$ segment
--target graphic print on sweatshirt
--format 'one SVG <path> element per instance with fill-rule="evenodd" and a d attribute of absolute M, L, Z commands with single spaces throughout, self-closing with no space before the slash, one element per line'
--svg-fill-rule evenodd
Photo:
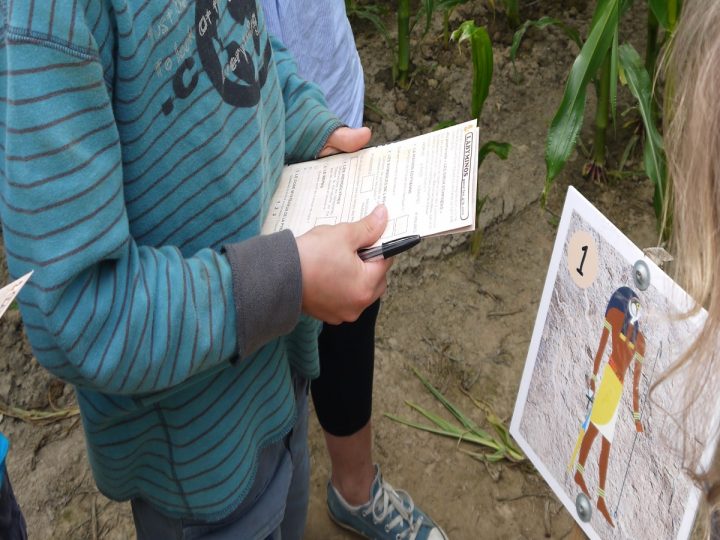
<path fill-rule="evenodd" d="M 162 111 L 166 116 L 172 114 L 176 99 L 187 99 L 195 91 L 200 76 L 206 76 L 224 101 L 234 107 L 250 108 L 259 104 L 260 90 L 266 80 L 271 57 L 271 47 L 266 33 L 261 40 L 256 3 L 236 0 L 196 0 L 195 7 L 194 25 L 188 31 L 184 40 L 174 47 L 174 56 L 155 63 L 155 71 L 158 76 L 165 76 L 165 72 L 178 64 L 171 78 L 172 95 L 162 103 Z M 172 10 L 176 10 L 177 14 L 187 8 L 188 0 L 174 0 L 163 18 L 172 19 Z M 167 32 L 167 25 L 162 20 L 147 32 L 150 37 Z M 191 53 L 194 40 L 196 43 L 200 65 Z"/>

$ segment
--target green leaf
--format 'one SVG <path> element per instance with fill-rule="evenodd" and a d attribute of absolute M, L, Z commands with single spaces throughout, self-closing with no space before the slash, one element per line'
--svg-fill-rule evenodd
<path fill-rule="evenodd" d="M 438 123 L 434 126 L 433 127 L 431 131 L 435 131 L 443 129 L 454 126 L 458 123 L 454 120 L 446 120 Z"/>
<path fill-rule="evenodd" d="M 555 18 L 545 16 L 537 20 L 526 20 L 523 24 L 514 34 L 510 51 L 510 60 L 514 63 L 521 41 L 530 26 L 541 29 L 551 25 L 557 26 L 573 41 L 581 48 L 582 42 L 578 31 L 571 26 Z"/>
<path fill-rule="evenodd" d="M 441 12 L 452 10 L 459 5 L 467 3 L 470 0 L 422 0 L 418 14 L 419 17 L 425 17 L 425 26 L 423 31 L 423 35 L 427 34 L 430 28 L 433 13 L 440 11 Z"/>
<path fill-rule="evenodd" d="M 610 111 L 613 124 L 613 127 L 616 127 L 616 113 L 617 95 L 618 73 L 618 58 L 619 24 L 615 29 L 614 35 L 611 48 L 610 73 L 610 80 L 609 84 L 610 96 Z"/>
<path fill-rule="evenodd" d="M 450 402 L 446 399 L 442 393 L 438 390 L 417 371 L 417 369 L 413 368 L 414 373 L 427 389 L 432 393 L 434 397 L 440 401 L 451 414 L 460 421 L 464 428 L 484 438 L 491 438 L 489 434 L 478 426 L 469 418 L 465 415 Z"/>
<path fill-rule="evenodd" d="M 388 418 L 396 422 L 418 429 L 440 435 L 456 439 L 461 439 L 462 436 L 455 430 L 452 431 L 439 428 L 405 419 L 399 417 L 388 413 L 383 414 Z"/>
<path fill-rule="evenodd" d="M 655 185 L 654 206 L 656 217 L 661 219 L 664 207 L 666 188 L 666 166 L 662 138 L 655 124 L 652 109 L 653 91 L 651 79 L 645 68 L 644 63 L 635 49 L 629 44 L 623 44 L 619 49 L 620 61 L 628 87 L 637 101 L 646 134 L 643 154 L 645 171 Z"/>
<path fill-rule="evenodd" d="M 512 28 L 516 28 L 520 25 L 519 6 L 519 0 L 504 0 L 505 10 L 508 22 Z"/>
<path fill-rule="evenodd" d="M 493 72 L 493 55 L 492 44 L 487 30 L 483 27 L 476 27 L 474 21 L 465 21 L 452 34 L 451 38 L 459 44 L 466 40 L 470 41 L 473 68 L 472 101 L 471 112 L 474 118 L 479 118 L 483 106 L 488 94 Z"/>
<path fill-rule="evenodd" d="M 459 436 L 463 433 L 468 432 L 468 430 L 460 428 L 449 421 L 427 410 L 416 404 L 406 400 L 406 404 L 417 411 L 435 424 L 440 429 Z"/>
<path fill-rule="evenodd" d="M 562 170 L 574 147 L 583 122 L 587 87 L 605 58 L 611 46 L 618 23 L 619 0 L 600 0 L 596 8 L 590 33 L 571 69 L 562 101 L 551 123 L 546 146 L 546 181 L 542 200 L 545 201 L 550 187 L 557 174 Z"/>
<path fill-rule="evenodd" d="M 649 7 L 661 25 L 665 30 L 670 30 L 670 23 L 668 15 L 668 0 L 648 0 Z"/>
<path fill-rule="evenodd" d="M 348 16 L 352 15 L 360 19 L 366 20 L 373 24 L 376 29 L 384 39 L 388 47 L 392 49 L 392 41 L 389 33 L 377 9 L 369 6 L 364 8 L 358 8 L 352 12 L 348 12 Z"/>
<path fill-rule="evenodd" d="M 435 9 L 434 4 L 434 0 L 422 0 L 421 8 L 421 12 L 424 12 L 425 16 L 425 25 L 423 35 L 427 34 L 430 28 L 431 21 L 432 19 L 432 15 Z"/>
<path fill-rule="evenodd" d="M 505 160 L 508 156 L 511 149 L 511 144 L 497 141 L 488 141 L 480 148 L 478 156 L 478 168 L 480 167 L 486 157 L 491 153 L 496 154 L 500 159 Z"/>
<path fill-rule="evenodd" d="M 467 430 L 462 430 L 455 426 L 449 430 L 429 425 L 416 422 L 398 417 L 389 413 L 383 413 L 386 417 L 394 421 L 417 429 L 452 438 L 460 442 L 462 441 L 483 446 L 496 450 L 500 447 L 492 438 L 484 439 Z M 409 403 L 412 408 L 416 408 L 415 404 Z"/>
<path fill-rule="evenodd" d="M 468 2 L 468 0 L 439 0 L 435 2 L 434 7 L 435 11 L 445 11 L 453 9 L 459 5 L 464 4 Z"/>
<path fill-rule="evenodd" d="M 629 8 L 634 4 L 634 0 L 621 0 L 619 11 L 620 18 L 621 17 L 622 17 Z"/>
<path fill-rule="evenodd" d="M 470 249 L 472 255 L 476 256 L 479 254 L 483 239 L 483 234 L 484 232 L 482 228 L 478 226 L 472 235 Z M 480 197 L 478 194 L 476 201 L 476 225 L 479 221 L 479 218 L 483 208 L 489 196 Z"/>

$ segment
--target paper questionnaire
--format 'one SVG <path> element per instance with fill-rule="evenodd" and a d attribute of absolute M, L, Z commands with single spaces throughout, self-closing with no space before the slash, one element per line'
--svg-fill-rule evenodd
<path fill-rule="evenodd" d="M 22 288 L 32 275 L 31 271 L 18 279 L 0 289 L 0 317 L 2 317 Z"/>
<path fill-rule="evenodd" d="M 356 221 L 370 213 L 377 204 L 384 203 L 388 210 L 388 225 L 383 235 L 375 245 L 408 235 L 433 236 L 474 230 L 476 217 L 478 140 L 479 136 L 476 120 L 412 138 L 347 154 L 338 154 L 326 158 L 285 166 L 262 229 L 264 235 L 289 228 L 296 237 L 319 225 Z"/>

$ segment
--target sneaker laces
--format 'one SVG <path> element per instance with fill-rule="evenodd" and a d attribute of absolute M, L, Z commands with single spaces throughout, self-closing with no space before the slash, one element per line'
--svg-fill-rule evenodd
<path fill-rule="evenodd" d="M 385 527 L 386 532 L 389 532 L 404 522 L 408 523 L 409 526 L 396 535 L 396 540 L 415 540 L 423 521 L 423 516 L 414 517 L 414 504 L 409 494 L 403 490 L 396 490 L 388 483 L 382 480 L 381 483 L 371 503 L 370 510 L 372 514 L 374 522 L 378 524 L 386 520 L 394 511 L 396 514 Z"/>

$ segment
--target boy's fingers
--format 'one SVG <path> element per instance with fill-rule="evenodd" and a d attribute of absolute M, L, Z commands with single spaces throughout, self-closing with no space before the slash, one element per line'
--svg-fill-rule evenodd
<path fill-rule="evenodd" d="M 371 213 L 362 219 L 356 222 L 351 224 L 353 231 L 353 238 L 357 248 L 366 247 L 375 243 L 382 235 L 387 225 L 387 208 L 383 205 L 378 205 Z"/>
<path fill-rule="evenodd" d="M 367 145 L 371 137 L 371 131 L 368 127 L 354 128 L 341 127 L 335 130 L 330 136 L 325 146 L 317 156 L 322 157 L 341 152 L 353 152 L 361 149 Z"/>

